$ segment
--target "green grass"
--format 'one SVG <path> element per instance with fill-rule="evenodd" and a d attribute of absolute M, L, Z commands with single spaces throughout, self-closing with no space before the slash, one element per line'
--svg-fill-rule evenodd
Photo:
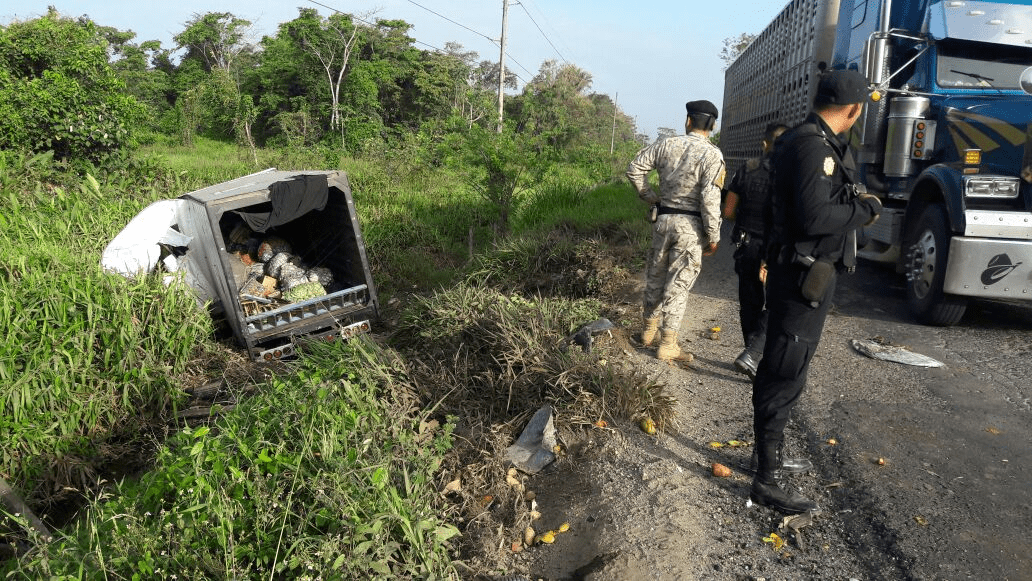
<path fill-rule="evenodd" d="M 138 423 L 175 404 L 174 376 L 183 370 L 195 347 L 211 334 L 211 323 L 190 295 L 177 288 L 170 292 L 156 276 L 130 281 L 100 272 L 98 241 L 109 239 L 140 206 L 108 193 L 89 175 L 77 188 L 68 190 L 50 181 L 22 181 L 48 172 L 49 159 L 8 156 L 0 165 L 0 319 L 0 439 L 5 442 L 0 453 L 0 473 L 8 476 L 32 501 L 48 501 L 59 495 L 48 489 L 52 484 L 81 489 L 92 484 L 92 463 L 88 460 L 108 438 L 125 436 Z M 53 482 L 44 482 L 43 474 L 56 465 L 66 467 Z"/>
<path fill-rule="evenodd" d="M 214 428 L 202 427 L 183 430 L 163 447 L 155 469 L 134 481 L 122 483 L 97 500 L 73 528 L 21 561 L 9 578 L 22 579 L 175 579 L 444 579 L 454 575 L 447 552 L 448 542 L 459 531 L 441 520 L 431 505 L 436 493 L 431 481 L 443 454 L 451 445 L 450 426 L 420 430 L 420 418 L 390 396 L 405 387 L 392 378 L 404 375 L 396 363 L 369 343 L 357 341 L 345 346 L 318 344 L 302 358 L 292 373 L 262 386 Z"/>

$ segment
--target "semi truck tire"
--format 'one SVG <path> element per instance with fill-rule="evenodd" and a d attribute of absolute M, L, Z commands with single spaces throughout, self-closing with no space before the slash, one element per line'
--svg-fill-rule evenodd
<path fill-rule="evenodd" d="M 966 310 L 967 298 L 944 294 L 943 289 L 951 235 L 944 206 L 934 203 L 925 208 L 918 218 L 914 228 L 910 229 L 904 244 L 904 272 L 906 276 L 906 296 L 909 309 L 920 323 L 946 327 L 958 323 Z"/>

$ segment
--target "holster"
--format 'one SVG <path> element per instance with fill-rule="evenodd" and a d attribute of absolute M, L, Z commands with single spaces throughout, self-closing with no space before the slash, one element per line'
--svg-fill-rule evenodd
<path fill-rule="evenodd" d="M 741 260 L 754 261 L 759 261 L 765 258 L 765 250 L 763 240 L 744 231 L 739 230 L 732 234 L 735 241 L 736 247 L 732 257 L 737 261 Z"/>
<path fill-rule="evenodd" d="M 801 292 L 804 298 L 814 303 L 820 303 L 824 298 L 829 285 L 836 272 L 836 268 L 833 262 L 823 259 L 817 259 L 810 266 L 803 280 L 801 287 Z"/>

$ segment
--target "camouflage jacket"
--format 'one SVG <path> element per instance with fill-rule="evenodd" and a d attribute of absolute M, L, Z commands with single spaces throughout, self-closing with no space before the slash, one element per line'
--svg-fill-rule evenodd
<path fill-rule="evenodd" d="M 687 135 L 666 138 L 642 149 L 630 164 L 626 175 L 642 199 L 649 203 L 659 203 L 665 207 L 700 212 L 708 244 L 719 242 L 720 220 L 720 193 L 725 177 L 725 165 L 720 150 L 701 134 L 691 133 Z M 658 171 L 660 187 L 658 195 L 649 187 L 647 179 L 651 170 Z"/>

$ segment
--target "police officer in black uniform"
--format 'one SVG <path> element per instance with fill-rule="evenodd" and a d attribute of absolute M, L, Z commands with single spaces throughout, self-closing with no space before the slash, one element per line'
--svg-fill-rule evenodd
<path fill-rule="evenodd" d="M 867 79 L 855 70 L 835 70 L 821 75 L 813 111 L 803 123 L 784 134 L 778 141 L 773 156 L 774 178 L 773 217 L 768 260 L 767 291 L 768 324 L 767 339 L 753 386 L 754 427 L 758 466 L 749 495 L 752 501 L 790 515 L 816 509 L 816 504 L 796 490 L 790 490 L 783 477 L 783 437 L 789 417 L 803 390 L 810 362 L 819 342 L 839 273 L 856 267 L 856 229 L 877 219 L 882 207 L 877 197 L 864 193 L 857 183 L 855 166 L 845 134 L 859 118 L 869 93 Z"/>
<path fill-rule="evenodd" d="M 766 128 L 762 142 L 762 156 L 745 161 L 732 179 L 727 189 L 723 217 L 736 222 L 731 236 L 737 247 L 734 253 L 735 270 L 739 278 L 740 321 L 745 348 L 733 362 L 736 369 L 754 379 L 763 348 L 766 334 L 765 281 L 765 269 L 764 242 L 770 218 L 768 210 L 770 198 L 771 164 L 770 154 L 775 141 L 788 127 L 782 124 L 772 123 Z"/>

